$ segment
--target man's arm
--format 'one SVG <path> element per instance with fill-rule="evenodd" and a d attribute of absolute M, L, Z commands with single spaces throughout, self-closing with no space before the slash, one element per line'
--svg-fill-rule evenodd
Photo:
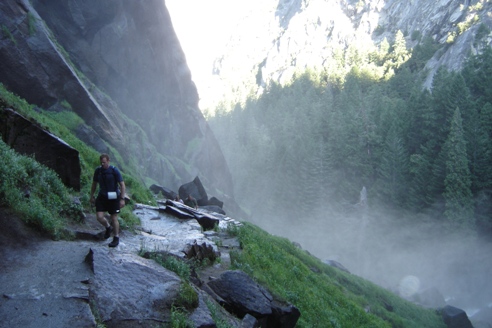
<path fill-rule="evenodd" d="M 119 184 L 121 193 L 120 196 L 120 205 L 122 200 L 124 205 L 125 204 L 126 188 L 124 181 L 120 181 Z"/>
<path fill-rule="evenodd" d="M 91 187 L 90 198 L 90 202 L 92 203 L 94 198 L 94 194 L 97 186 L 97 182 L 95 181 L 94 180 Z"/>

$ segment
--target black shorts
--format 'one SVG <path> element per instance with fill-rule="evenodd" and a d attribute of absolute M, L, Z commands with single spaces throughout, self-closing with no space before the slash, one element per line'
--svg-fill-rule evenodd
<path fill-rule="evenodd" d="M 109 200 L 104 197 L 98 196 L 96 199 L 95 204 L 96 208 L 96 212 L 107 212 L 111 215 L 120 213 L 120 201 L 119 199 Z"/>

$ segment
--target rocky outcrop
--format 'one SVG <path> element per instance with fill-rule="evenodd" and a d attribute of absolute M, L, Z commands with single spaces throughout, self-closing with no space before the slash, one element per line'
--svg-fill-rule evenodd
<path fill-rule="evenodd" d="M 177 195 L 176 192 L 173 191 L 167 188 L 154 184 L 152 185 L 151 185 L 149 189 L 155 194 L 158 195 L 160 192 L 164 198 L 170 199 L 174 200 Z"/>
<path fill-rule="evenodd" d="M 178 191 L 180 198 L 184 200 L 190 195 L 197 200 L 198 205 L 201 206 L 208 205 L 208 196 L 206 191 L 199 177 L 198 176 L 192 181 L 184 184 L 180 186 Z"/>
<path fill-rule="evenodd" d="M 176 196 L 179 195 L 180 199 L 183 200 L 187 198 L 191 194 L 196 199 L 202 213 L 212 212 L 211 213 L 226 215 L 226 211 L 223 209 L 224 203 L 223 201 L 214 196 L 209 198 L 208 194 L 199 177 L 197 175 L 194 180 L 181 185 L 178 190 L 178 194 L 172 190 L 168 188 L 153 184 L 149 189 L 156 195 L 160 194 L 165 198 L 169 200 L 175 200 Z M 227 201 L 227 210 L 236 217 L 245 219 L 249 216 L 242 210 L 236 202 L 235 199 L 228 195 L 224 194 L 223 196 Z M 166 209 L 178 215 L 182 215 L 187 216 L 191 214 L 188 207 L 186 207 L 184 212 L 182 211 L 183 207 L 178 204 L 174 204 Z"/>
<path fill-rule="evenodd" d="M 183 53 L 174 31 L 164 2 L 156 0 L 146 1 L 113 1 L 109 2 L 74 0 L 63 2 L 8 0 L 0 3 L 0 20 L 2 24 L 0 43 L 0 81 L 11 91 L 35 105 L 50 110 L 72 110 L 83 118 L 88 127 L 76 129 L 75 133 L 99 151 L 109 149 L 104 142 L 117 149 L 125 160 L 136 158 L 145 162 L 140 173 L 175 189 L 184 182 L 199 174 L 208 178 L 208 186 L 233 196 L 231 176 L 217 142 L 198 107 L 198 95 Z"/>
<path fill-rule="evenodd" d="M 261 327 L 284 328 L 294 328 L 300 316 L 299 310 L 293 306 L 286 304 L 280 305 L 266 289 L 256 283 L 245 273 L 239 270 L 233 271 L 225 271 L 217 278 L 207 283 L 208 287 L 212 290 L 211 294 L 215 296 L 216 301 L 218 302 L 231 313 L 235 313 L 242 318 L 247 315 L 253 316 L 257 319 Z"/>
<path fill-rule="evenodd" d="M 74 67 L 70 65 L 67 58 L 57 44 L 56 40 L 44 24 L 42 19 L 27 1 L 17 0 L 10 0 L 0 3 L 0 19 L 2 23 L 3 35 L 0 41 L 0 80 L 8 89 L 26 100 L 30 103 L 46 109 L 58 110 L 62 109 L 61 103 L 65 101 L 71 105 L 73 110 L 86 121 L 86 123 L 94 127 L 94 130 L 109 142 L 120 148 L 123 144 L 123 137 L 122 132 L 123 122 L 115 106 L 104 106 L 98 102 L 96 92 L 92 93 L 77 74 Z M 10 37 L 4 36 L 7 30 Z"/>
<path fill-rule="evenodd" d="M 0 135 L 4 142 L 17 152 L 26 155 L 33 155 L 38 162 L 50 168 L 56 172 L 65 185 L 76 190 L 80 190 L 80 182 L 81 168 L 79 158 L 79 152 L 59 138 L 12 110 L 0 108 Z"/>
<path fill-rule="evenodd" d="M 89 79 L 110 95 L 124 114 L 131 118 L 145 131 L 151 131 L 148 135 L 149 140 L 160 154 L 177 160 L 171 160 L 182 181 L 190 180 L 188 174 L 201 174 L 209 179 L 208 185 L 217 187 L 227 193 L 232 192 L 232 181 L 219 146 L 198 107 L 198 94 L 192 79 L 185 57 L 175 33 L 165 2 L 157 0 L 142 2 L 114 1 L 103 4 L 99 1 L 72 0 L 68 2 L 33 1 L 33 5 L 53 31 L 61 45 L 66 49 L 77 66 Z M 169 172 L 154 172 L 150 176 L 159 176 L 158 180 L 173 188 L 177 188 L 176 182 L 165 176 L 170 176 Z M 180 160 L 191 166 L 191 172 L 187 172 Z"/>
<path fill-rule="evenodd" d="M 91 246 L 85 260 L 91 267 L 93 275 L 89 280 L 89 301 L 99 321 L 104 323 L 108 327 L 153 327 L 171 322 L 171 312 L 173 307 L 178 307 L 183 300 L 181 293 L 186 282 L 175 273 L 166 269 L 150 258 L 158 257 L 164 261 L 171 258 L 181 261 L 195 261 L 214 264 L 210 268 L 216 273 L 224 273 L 216 275 L 203 267 L 190 278 L 197 303 L 188 304 L 187 317 L 195 327 L 212 327 L 216 325 L 208 304 L 213 304 L 220 316 L 222 322 L 227 322 L 229 327 L 294 327 L 300 315 L 299 310 L 292 305 L 278 301 L 264 288 L 257 284 L 243 271 L 227 271 L 230 262 L 229 251 L 240 251 L 239 242 L 225 232 L 204 231 L 194 218 L 177 217 L 159 208 L 138 204 L 134 212 L 140 219 L 142 225 L 134 236 L 124 233 L 117 249 L 112 249 L 103 244 Z M 220 216 L 215 219 L 223 230 L 230 224 L 241 225 L 232 219 Z M 92 240 L 100 239 L 100 233 L 97 229 Z M 221 239 L 220 247 L 215 243 Z M 94 217 L 87 220 L 96 222 Z M 74 228 L 79 231 L 80 226 Z"/>
<path fill-rule="evenodd" d="M 165 269 L 154 261 L 143 258 L 135 254 L 123 254 L 116 252 L 108 253 L 107 249 L 97 248 L 91 248 L 86 259 L 92 268 L 94 275 L 91 280 L 90 295 L 90 301 L 97 304 L 98 314 L 107 327 L 133 327 L 137 324 L 144 327 L 150 327 L 156 324 L 165 322 L 169 320 L 171 307 L 177 298 L 181 282 L 180 278 L 174 273 Z"/>
<path fill-rule="evenodd" d="M 461 309 L 448 305 L 446 305 L 442 310 L 442 316 L 445 324 L 450 328 L 473 328 L 473 327 L 465 311 Z"/>
<path fill-rule="evenodd" d="M 230 94 L 230 90 L 244 90 L 256 85 L 260 93 L 269 82 L 288 83 L 296 71 L 303 71 L 307 68 L 324 69 L 328 71 L 345 69 L 334 65 L 332 59 L 345 51 L 352 46 L 363 52 L 370 48 L 378 46 L 383 39 L 393 42 L 398 30 L 404 34 L 407 47 L 412 49 L 424 37 L 430 37 L 442 46 L 425 67 L 427 73 L 426 86 L 431 87 L 433 74 L 441 64 L 451 70 L 459 70 L 469 56 L 492 44 L 492 19 L 489 14 L 492 9 L 492 3 L 485 1 L 467 1 L 451 0 L 433 1 L 419 0 L 405 1 L 391 0 L 383 1 L 315 0 L 309 1 L 293 0 L 263 1 L 261 12 L 255 8 L 255 16 L 245 11 L 235 29 L 231 30 L 231 38 L 225 49 L 218 54 L 213 69 L 215 94 L 222 86 L 223 94 Z M 235 91 L 238 100 L 250 93 Z M 478 30 L 488 30 L 486 34 L 479 35 Z"/>

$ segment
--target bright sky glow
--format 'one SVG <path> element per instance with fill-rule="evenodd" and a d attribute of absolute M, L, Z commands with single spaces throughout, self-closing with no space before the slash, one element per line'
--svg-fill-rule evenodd
<path fill-rule="evenodd" d="M 201 99 L 211 76 L 213 65 L 213 60 L 220 55 L 223 48 L 230 36 L 232 31 L 245 7 L 248 2 L 235 0 L 212 0 L 208 1 L 200 0 L 168 0 L 164 2 L 169 11 L 174 28 L 186 56 L 188 65 L 192 73 L 192 77 L 198 88 Z"/>

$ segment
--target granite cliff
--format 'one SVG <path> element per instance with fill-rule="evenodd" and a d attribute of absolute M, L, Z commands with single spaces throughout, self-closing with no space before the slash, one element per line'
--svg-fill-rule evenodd
<path fill-rule="evenodd" d="M 0 41 L 0 81 L 9 90 L 37 106 L 50 111 L 72 110 L 85 120 L 85 124 L 77 127 L 75 132 L 80 139 L 101 152 L 110 152 L 113 146 L 122 156 L 124 161 L 136 160 L 141 175 L 176 190 L 180 184 L 199 176 L 213 189 L 232 196 L 232 179 L 219 146 L 198 107 L 198 94 L 187 65 L 185 56 L 173 29 L 169 14 L 163 1 L 74 1 L 60 2 L 9 0 L 0 3 L 1 36 Z"/>
<path fill-rule="evenodd" d="M 393 44 L 398 31 L 403 33 L 407 48 L 411 49 L 428 37 L 441 47 L 426 63 L 423 72 L 426 76 L 425 87 L 430 88 L 434 74 L 441 64 L 451 70 L 461 69 L 465 60 L 471 55 L 492 44 L 492 20 L 490 16 L 492 2 L 484 0 L 446 0 L 436 1 L 414 0 L 410 1 L 390 0 L 337 0 L 333 1 L 317 0 L 282 0 L 280 1 L 256 1 L 241 14 L 234 27 L 230 29 L 230 36 L 227 45 L 217 53 L 208 85 L 213 85 L 215 94 L 222 92 L 222 97 L 229 97 L 230 102 L 242 101 L 250 94 L 261 93 L 270 82 L 288 83 L 295 72 L 313 68 L 330 71 L 345 69 L 349 71 L 351 67 L 349 62 L 345 62 L 345 67 L 334 66 L 333 60 L 352 47 L 355 53 L 379 46 L 384 39 Z M 218 104 L 218 99 L 206 102 L 212 104 Z M 235 91 L 231 96 L 231 90 Z"/>

